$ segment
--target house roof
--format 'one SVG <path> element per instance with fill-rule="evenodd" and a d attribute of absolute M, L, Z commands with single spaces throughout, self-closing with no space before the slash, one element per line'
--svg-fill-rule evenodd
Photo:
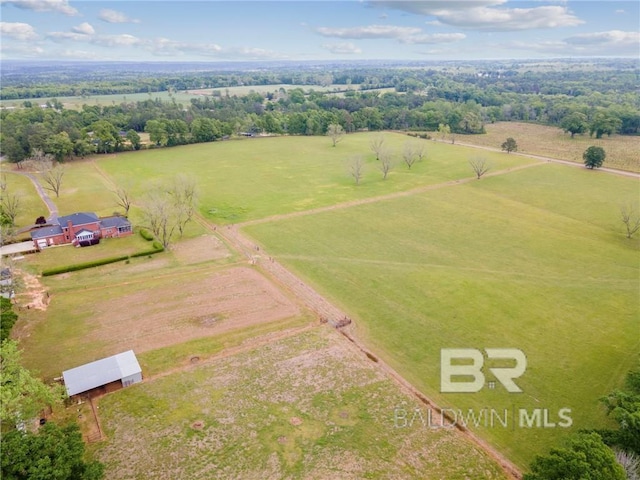
<path fill-rule="evenodd" d="M 63 376 L 67 392 L 69 396 L 75 395 L 109 383 L 141 372 L 141 368 L 133 351 L 130 350 L 125 352 L 80 366 L 63 372 Z"/>
<path fill-rule="evenodd" d="M 46 227 L 35 230 L 30 233 L 32 239 L 46 238 L 55 235 L 59 235 L 63 233 L 62 228 L 58 225 L 53 225 L 55 226 Z"/>
<path fill-rule="evenodd" d="M 116 216 L 104 218 L 100 220 L 101 228 L 121 227 L 126 226 L 131 226 L 130 222 L 124 217 Z"/>
<path fill-rule="evenodd" d="M 99 220 L 97 215 L 92 212 L 80 212 L 65 216 L 62 216 L 58 218 L 59 225 L 66 227 L 69 220 L 74 226 L 87 224 L 96 222 Z"/>

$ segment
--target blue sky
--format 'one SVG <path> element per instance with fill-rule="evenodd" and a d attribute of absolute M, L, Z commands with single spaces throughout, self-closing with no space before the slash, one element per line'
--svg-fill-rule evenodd
<path fill-rule="evenodd" d="M 392 59 L 401 60 L 431 60 L 580 57 L 586 56 L 635 57 L 639 55 L 640 1 L 490 0 L 405 1 L 401 0 L 303 1 L 142 1 L 0 0 L 0 59 L 160 61 L 342 60 Z"/>

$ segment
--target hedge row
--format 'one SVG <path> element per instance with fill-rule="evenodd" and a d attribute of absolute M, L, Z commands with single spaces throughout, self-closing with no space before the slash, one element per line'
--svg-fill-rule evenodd
<path fill-rule="evenodd" d="M 140 231 L 139 232 L 142 238 L 148 241 L 150 241 L 154 240 L 152 233 L 145 229 L 140 229 Z"/>
<path fill-rule="evenodd" d="M 95 267 L 126 260 L 132 258 L 151 255 L 163 251 L 164 249 L 160 243 L 154 240 L 153 245 L 154 249 L 139 252 L 129 255 L 115 257 L 111 257 L 83 263 L 52 268 L 43 271 L 41 276 L 49 276 L 86 269 Z"/>

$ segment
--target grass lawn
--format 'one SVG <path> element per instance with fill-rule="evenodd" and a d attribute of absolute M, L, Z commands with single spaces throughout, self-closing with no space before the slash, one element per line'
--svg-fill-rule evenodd
<path fill-rule="evenodd" d="M 386 144 L 393 154 L 396 165 L 387 180 L 383 180 L 377 161 L 370 148 L 371 134 L 350 134 L 334 148 L 329 137 L 288 137 L 260 138 L 204 144 L 120 154 L 115 157 L 98 159 L 99 166 L 115 179 L 128 177 L 133 184 L 134 193 L 138 196 L 156 180 L 171 178 L 179 173 L 190 173 L 198 181 L 201 213 L 216 223 L 236 223 L 278 214 L 300 211 L 347 201 L 382 195 L 450 180 L 472 177 L 473 173 L 468 163 L 468 158 L 479 155 L 486 156 L 495 171 L 536 161 L 503 153 L 483 152 L 463 147 L 440 144 L 393 133 L 384 133 Z M 426 147 L 427 159 L 408 169 L 400 159 L 406 141 L 419 142 Z M 355 155 L 363 155 L 366 160 L 364 177 L 358 187 L 349 175 L 348 160 Z"/>
<path fill-rule="evenodd" d="M 565 134 L 560 128 L 526 123 L 510 122 L 500 122 L 485 125 L 486 134 L 480 135 L 458 136 L 458 141 L 471 144 L 496 148 L 501 148 L 501 144 L 509 137 L 513 137 L 516 141 L 518 146 L 518 152 L 547 156 L 579 163 L 583 163 L 582 155 L 587 148 L 593 145 L 602 147 L 605 151 L 607 156 L 603 166 L 638 172 L 640 172 L 640 136 L 628 136 L 614 135 L 610 137 L 605 136 L 601 139 L 592 138 L 587 135 L 577 135 L 572 139 L 569 134 Z"/>
<path fill-rule="evenodd" d="M 197 479 L 279 478 L 298 479 L 317 478 L 364 479 L 438 479 L 461 480 L 471 478 L 504 479 L 495 463 L 456 431 L 446 429 L 394 428 L 393 415 L 395 407 L 417 408 L 418 404 L 347 344 L 346 340 L 328 328 L 315 329 L 265 346 L 118 391 L 100 400 L 99 411 L 108 441 L 90 447 L 106 467 L 106 476 L 111 479 Z"/>
<path fill-rule="evenodd" d="M 24 261 L 33 271 L 38 272 L 52 268 L 89 262 L 97 260 L 134 254 L 142 251 L 153 250 L 152 243 L 142 239 L 136 232 L 132 235 L 127 237 L 102 239 L 99 244 L 93 246 L 77 248 L 71 245 L 67 245 L 47 248 L 35 254 L 26 256 Z"/>
<path fill-rule="evenodd" d="M 11 194 L 16 195 L 19 199 L 19 212 L 15 222 L 18 228 L 34 224 L 35 220 L 40 216 L 48 217 L 48 211 L 45 205 L 39 197 L 31 180 L 24 176 L 12 173 L 3 168 L 2 175 L 6 177 L 7 183 L 7 191 Z"/>
<path fill-rule="evenodd" d="M 598 398 L 618 387 L 638 356 L 637 328 L 640 315 L 638 300 L 638 272 L 640 241 L 625 239 L 617 220 L 619 199 L 637 199 L 638 181 L 550 164 L 404 198 L 247 227 L 247 231 L 269 251 L 346 309 L 355 318 L 359 333 L 369 344 L 413 383 L 444 407 L 483 409 L 548 408 L 557 421 L 558 408 L 572 408 L 572 429 L 523 429 L 485 428 L 481 433 L 517 463 L 525 467 L 535 454 L 544 452 L 570 430 L 607 425 Z M 528 358 L 528 369 L 518 382 L 525 393 L 511 394 L 499 389 L 472 394 L 440 394 L 439 389 L 440 348 L 521 348 Z"/>

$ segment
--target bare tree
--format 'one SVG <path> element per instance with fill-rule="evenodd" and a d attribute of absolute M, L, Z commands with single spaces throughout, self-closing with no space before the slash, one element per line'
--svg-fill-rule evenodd
<path fill-rule="evenodd" d="M 182 238 L 186 224 L 191 221 L 195 213 L 198 197 L 196 180 L 192 177 L 187 175 L 177 175 L 174 180 L 168 192 L 173 201 L 178 230 Z"/>
<path fill-rule="evenodd" d="M 627 234 L 627 238 L 631 238 L 640 228 L 640 215 L 635 209 L 633 205 L 629 204 L 630 205 L 621 206 L 620 209 L 621 219 L 624 224 L 626 228 Z"/>
<path fill-rule="evenodd" d="M 372 137 L 370 141 L 370 146 L 372 150 L 376 155 L 376 160 L 380 160 L 380 155 L 383 149 L 384 143 L 384 138 L 383 134 L 380 133 L 373 136 Z"/>
<path fill-rule="evenodd" d="M 412 142 L 408 141 L 406 143 L 405 141 L 402 157 L 409 170 L 410 170 L 412 166 L 417 160 L 417 156 L 416 151 Z"/>
<path fill-rule="evenodd" d="M 144 221 L 153 234 L 162 244 L 165 249 L 169 247 L 174 232 L 178 224 L 172 199 L 163 190 L 151 190 L 147 195 L 143 202 L 143 215 Z"/>
<path fill-rule="evenodd" d="M 364 165 L 364 161 L 361 155 L 357 155 L 352 157 L 351 157 L 349 165 L 349 172 L 350 176 L 354 178 L 356 185 L 359 185 L 361 179 L 363 175 Z"/>
<path fill-rule="evenodd" d="M 333 147 L 343 139 L 345 133 L 343 127 L 339 124 L 329 124 L 327 131 L 327 135 L 331 138 L 333 143 Z"/>
<path fill-rule="evenodd" d="M 124 209 L 125 213 L 123 214 L 127 217 L 131 206 L 133 202 L 133 198 L 130 187 L 128 185 L 124 185 L 119 187 L 113 192 L 117 198 L 117 204 Z"/>
<path fill-rule="evenodd" d="M 7 187 L 7 179 L 5 174 L 2 174 L 0 177 L 0 193 L 4 193 L 6 191 Z"/>
<path fill-rule="evenodd" d="M 38 168 L 42 179 L 45 184 L 44 188 L 53 192 L 59 197 L 62 181 L 65 171 L 64 167 L 56 162 L 55 164 L 49 160 L 45 160 L 39 163 Z"/>
<path fill-rule="evenodd" d="M 17 195 L 9 192 L 3 191 L 0 200 L 0 205 L 1 213 L 3 217 L 10 221 L 10 226 L 15 226 L 15 221 L 20 209 L 20 197 Z"/>
<path fill-rule="evenodd" d="M 485 157 L 473 157 L 468 160 L 478 179 L 488 171 L 490 170 L 490 166 L 487 161 Z"/>
<path fill-rule="evenodd" d="M 391 153 L 388 149 L 382 149 L 379 154 L 379 158 L 380 162 L 379 168 L 383 175 L 383 179 L 386 180 L 387 176 L 394 166 Z"/>

